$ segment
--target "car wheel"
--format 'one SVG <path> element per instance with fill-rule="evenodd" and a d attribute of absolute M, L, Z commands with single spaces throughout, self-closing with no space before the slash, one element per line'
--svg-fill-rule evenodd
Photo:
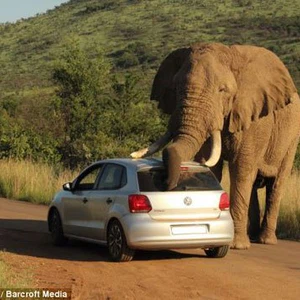
<path fill-rule="evenodd" d="M 57 246 L 61 246 L 65 244 L 67 242 L 67 238 L 64 235 L 61 220 L 60 216 L 57 210 L 55 209 L 51 212 L 49 220 L 49 227 L 53 244 Z"/>
<path fill-rule="evenodd" d="M 225 257 L 228 252 L 229 248 L 229 246 L 227 245 L 223 246 L 214 248 L 209 248 L 204 250 L 207 256 L 213 258 L 220 258 Z"/>
<path fill-rule="evenodd" d="M 122 227 L 118 220 L 114 220 L 109 224 L 107 234 L 107 241 L 109 254 L 110 258 L 112 261 L 121 262 L 128 261 L 132 260 L 135 251 L 127 246 L 127 243 L 125 235 Z"/>

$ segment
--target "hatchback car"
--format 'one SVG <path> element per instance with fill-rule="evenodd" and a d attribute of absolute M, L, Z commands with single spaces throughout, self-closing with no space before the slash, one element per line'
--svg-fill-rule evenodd
<path fill-rule="evenodd" d="M 161 160 L 155 159 L 110 159 L 96 162 L 89 166 L 73 181 L 63 185 L 63 190 L 55 196 L 50 206 L 48 214 L 48 225 L 54 245 L 63 245 L 69 237 L 86 241 L 102 243 L 108 246 L 109 256 L 114 261 L 130 261 L 133 257 L 136 249 L 152 250 L 190 248 L 203 248 L 208 257 L 224 257 L 227 253 L 233 237 L 233 223 L 229 210 L 229 199 L 212 172 L 208 168 L 193 162 L 188 162 L 181 165 L 180 177 L 177 187 L 171 191 L 165 191 L 165 182 L 167 175 Z"/>

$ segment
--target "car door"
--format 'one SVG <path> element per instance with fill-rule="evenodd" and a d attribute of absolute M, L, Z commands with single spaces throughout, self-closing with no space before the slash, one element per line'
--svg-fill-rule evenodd
<path fill-rule="evenodd" d="M 83 237 L 92 237 L 88 229 L 91 216 L 91 211 L 89 207 L 89 201 L 91 192 L 93 191 L 103 168 L 104 164 L 94 164 L 86 169 L 77 177 L 72 184 L 72 191 L 66 196 L 62 199 L 63 205 L 64 222 L 64 226 L 65 234 L 68 234 Z"/>
<path fill-rule="evenodd" d="M 89 206 L 91 218 L 89 227 L 93 238 L 99 240 L 106 240 L 106 235 L 105 231 L 106 225 L 110 217 L 110 211 L 114 204 L 117 198 L 121 196 L 122 192 L 121 193 L 122 187 L 126 186 L 127 180 L 126 168 L 118 164 L 113 163 L 106 164 L 97 184 L 94 190 L 90 192 L 89 197 Z"/>

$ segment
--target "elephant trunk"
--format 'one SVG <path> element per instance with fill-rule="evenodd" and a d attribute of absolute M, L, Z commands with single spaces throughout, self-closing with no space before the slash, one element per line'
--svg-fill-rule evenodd
<path fill-rule="evenodd" d="M 195 147 L 193 139 L 184 136 L 182 137 L 177 137 L 172 144 L 163 150 L 163 160 L 168 176 L 166 182 L 166 190 L 170 190 L 174 189 L 177 185 L 179 179 L 180 173 L 180 166 L 182 161 L 187 161 L 191 159 L 195 151 Z"/>
<path fill-rule="evenodd" d="M 212 148 L 211 155 L 205 164 L 209 167 L 213 166 L 219 161 L 221 153 L 221 137 L 220 130 L 222 127 L 223 118 L 215 113 L 215 109 L 211 105 L 212 101 L 208 99 L 211 94 L 208 88 L 207 88 L 205 93 L 197 93 L 197 87 L 193 86 L 194 87 L 185 90 L 184 100 L 178 102 L 177 113 L 178 126 L 173 143 L 163 151 L 163 160 L 167 170 L 168 176 L 166 184 L 167 186 L 167 190 L 171 190 L 176 187 L 180 173 L 180 166 L 181 162 L 192 160 L 197 153 L 201 148 L 204 142 L 211 136 L 212 140 Z"/>
<path fill-rule="evenodd" d="M 182 162 L 192 160 L 201 147 L 205 140 L 199 141 L 190 136 L 179 136 L 171 145 L 163 150 L 163 158 L 164 164 L 167 170 L 168 177 L 166 183 L 166 189 L 170 190 L 174 189 L 177 185 L 179 179 L 180 173 L 180 166 Z M 210 158 L 206 161 L 205 166 L 211 167 L 215 165 L 219 161 L 221 154 L 221 136 L 220 131 L 214 131 L 211 136 L 212 138 L 212 148 Z"/>

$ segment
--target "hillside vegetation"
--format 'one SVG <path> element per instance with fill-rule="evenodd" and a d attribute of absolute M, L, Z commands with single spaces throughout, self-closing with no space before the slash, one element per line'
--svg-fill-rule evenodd
<path fill-rule="evenodd" d="M 64 161 L 66 157 L 82 157 L 84 161 L 78 163 L 103 157 L 117 155 L 126 155 L 129 151 L 146 144 L 160 134 L 164 129 L 165 123 L 153 105 L 147 101 L 152 79 L 161 61 L 171 50 L 197 42 L 221 42 L 227 44 L 253 44 L 263 46 L 273 51 L 284 61 L 291 73 L 298 88 L 300 87 L 300 0 L 294 0 L 154 0 L 150 1 L 136 0 L 72 0 L 56 8 L 41 15 L 11 24 L 0 24 L 0 157 L 28 158 L 50 162 Z M 69 63 L 82 66 L 90 61 L 98 63 L 99 77 L 108 79 L 102 89 L 96 89 L 101 82 L 96 82 L 92 87 L 95 97 L 105 111 L 105 130 L 95 137 L 102 123 L 97 124 L 92 135 L 88 137 L 84 136 L 72 141 L 72 149 L 66 149 L 65 145 L 70 142 L 70 136 L 66 136 L 65 131 L 70 124 L 66 121 L 66 109 L 60 97 L 63 90 L 61 76 L 55 77 L 59 72 L 65 72 L 64 67 L 69 58 L 64 49 L 70 49 L 76 54 Z M 133 103 L 129 113 L 118 99 L 125 98 Z M 78 103 L 87 96 L 86 87 L 82 86 L 81 95 L 76 95 Z M 91 149 L 98 145 L 107 149 L 91 153 Z M 71 72 L 67 74 L 73 83 L 79 78 L 74 79 L 75 74 Z M 108 121 L 110 116 L 121 115 L 113 121 Z M 143 122 L 146 118 L 150 120 L 142 131 Z M 103 77 L 102 66 L 106 66 L 107 74 Z M 82 140 L 88 140 L 87 145 L 82 145 Z M 83 128 L 74 128 L 80 133 Z M 296 162 L 300 167 L 300 157 Z M 83 80 L 89 80 L 89 75 Z"/>

